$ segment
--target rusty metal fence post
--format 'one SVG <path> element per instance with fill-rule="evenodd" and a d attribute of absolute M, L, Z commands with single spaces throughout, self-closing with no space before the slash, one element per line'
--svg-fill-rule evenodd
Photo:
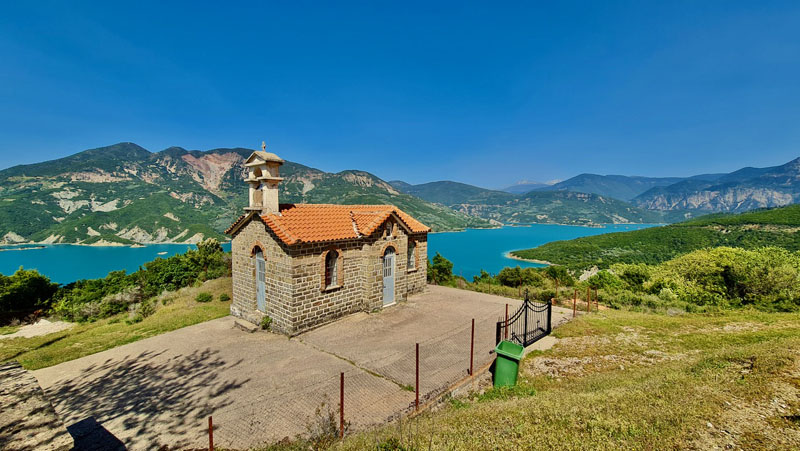
<path fill-rule="evenodd" d="M 555 279 L 555 297 L 556 303 L 558 300 L 559 286 L 558 279 Z"/>
<path fill-rule="evenodd" d="M 470 354 L 470 360 L 469 375 L 472 376 L 473 374 L 474 346 L 475 324 L 475 320 L 473 317 L 471 327 Z"/>
<path fill-rule="evenodd" d="M 415 403 L 415 410 L 418 411 L 419 409 L 419 393 L 420 389 L 419 384 L 419 343 L 416 343 L 416 366 L 415 389 L 416 394 Z"/>
<path fill-rule="evenodd" d="M 339 438 L 342 439 L 344 432 L 344 372 L 340 372 L 340 421 Z"/>
<path fill-rule="evenodd" d="M 591 305 L 591 288 L 589 287 L 587 287 L 587 295 L 586 299 L 587 305 L 587 313 L 591 311 L 590 309 Z"/>
<path fill-rule="evenodd" d="M 573 302 L 573 318 L 576 317 L 577 313 L 577 288 L 574 289 Z"/>
<path fill-rule="evenodd" d="M 208 416 L 208 424 L 209 444 L 209 451 L 213 451 L 214 450 L 213 437 L 213 423 L 212 416 Z"/>

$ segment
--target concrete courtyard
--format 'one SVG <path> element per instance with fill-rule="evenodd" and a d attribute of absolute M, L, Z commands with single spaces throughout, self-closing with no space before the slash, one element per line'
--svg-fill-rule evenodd
<path fill-rule="evenodd" d="M 513 309 L 521 303 L 507 298 L 430 285 L 426 292 L 375 314 L 358 313 L 291 339 L 267 332 L 247 333 L 234 327 L 234 318 L 227 317 L 191 326 L 34 372 L 66 426 L 90 439 L 107 439 L 109 443 L 121 443 L 129 449 L 152 449 L 164 444 L 176 447 L 207 447 L 207 417 L 213 414 L 216 446 L 245 448 L 302 434 L 333 412 L 338 419 L 339 373 L 345 373 L 345 418 L 354 430 L 383 422 L 414 405 L 415 343 L 420 343 L 420 385 L 423 398 L 435 395 L 468 374 L 471 319 L 475 318 L 475 343 L 474 364 L 475 370 L 491 362 L 495 336 L 495 322 L 504 312 L 506 302 Z M 571 312 L 565 309 L 553 308 L 553 326 L 567 319 Z"/>

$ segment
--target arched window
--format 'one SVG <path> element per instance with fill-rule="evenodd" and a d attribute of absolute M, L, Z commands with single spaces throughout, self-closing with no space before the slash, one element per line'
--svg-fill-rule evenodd
<path fill-rule="evenodd" d="M 326 254 L 325 261 L 325 287 L 333 287 L 338 285 L 339 259 L 339 253 L 335 250 L 331 250 Z"/>
<path fill-rule="evenodd" d="M 407 266 L 408 270 L 412 270 L 416 269 L 416 242 L 410 239 L 408 243 L 408 247 Z"/>

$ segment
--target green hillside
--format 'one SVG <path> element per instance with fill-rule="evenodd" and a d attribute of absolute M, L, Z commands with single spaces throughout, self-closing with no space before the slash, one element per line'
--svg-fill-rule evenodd
<path fill-rule="evenodd" d="M 392 182 L 393 186 L 400 190 L 428 201 L 438 203 L 472 216 L 504 223 L 550 223 L 584 225 L 611 223 L 658 223 L 671 221 L 675 218 L 684 219 L 679 212 L 672 212 L 668 215 L 658 212 L 645 210 L 622 201 L 605 196 L 568 191 L 533 191 L 523 194 L 514 194 L 506 192 L 486 189 L 466 184 L 449 181 L 442 181 L 416 185 L 411 185 L 401 182 Z"/>
<path fill-rule="evenodd" d="M 154 154 L 133 143 L 120 143 L 112 146 L 88 150 L 57 160 L 13 167 L 0 172 L 0 243 L 30 242 L 65 243 L 112 243 L 193 242 L 209 237 L 224 239 L 223 231 L 240 215 L 247 202 L 247 187 L 242 181 L 244 173 L 242 162 L 253 150 L 240 148 L 189 151 L 175 146 Z M 490 226 L 489 221 L 461 213 L 398 191 L 378 177 L 363 171 L 346 171 L 333 174 L 288 161 L 282 168 L 281 202 L 394 204 L 437 231 Z"/>
<path fill-rule="evenodd" d="M 681 223 L 635 231 L 606 234 L 548 243 L 533 249 L 514 251 L 513 255 L 522 258 L 543 260 L 573 268 L 586 268 L 595 265 L 603 269 L 615 263 L 639 263 L 656 264 L 697 249 L 724 246 L 752 249 L 764 246 L 776 246 L 791 250 L 800 250 L 800 204 L 786 207 L 735 214 L 718 214 L 706 216 Z"/>

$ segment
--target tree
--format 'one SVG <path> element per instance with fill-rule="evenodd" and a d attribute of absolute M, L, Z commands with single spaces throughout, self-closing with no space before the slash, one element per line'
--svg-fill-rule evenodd
<path fill-rule="evenodd" d="M 35 270 L 24 270 L 21 266 L 11 277 L 0 274 L 0 312 L 28 312 L 48 307 L 58 287 L 57 283 L 52 283 L 49 278 L 39 273 Z"/>
<path fill-rule="evenodd" d="M 502 285 L 512 287 L 519 287 L 522 283 L 522 272 L 520 266 L 513 267 L 515 268 L 507 267 L 503 268 L 497 275 L 497 279 Z"/>
<path fill-rule="evenodd" d="M 587 281 L 590 287 L 597 289 L 613 289 L 620 288 L 623 284 L 620 278 L 606 270 L 602 270 L 588 278 Z"/>
<path fill-rule="evenodd" d="M 453 267 L 453 263 L 445 258 L 437 252 L 433 258 L 431 263 L 428 264 L 428 274 L 427 272 L 428 281 L 439 285 L 447 283 L 451 281 L 453 277 L 452 271 Z"/>
<path fill-rule="evenodd" d="M 569 272 L 566 267 L 558 265 L 551 265 L 545 268 L 545 273 L 549 278 L 558 283 L 564 286 L 570 286 L 574 285 L 575 281 L 571 274 Z"/>
<path fill-rule="evenodd" d="M 480 275 L 478 276 L 473 276 L 473 283 L 478 283 L 493 284 L 495 283 L 495 279 L 491 274 L 486 271 L 482 269 L 481 268 Z"/>

